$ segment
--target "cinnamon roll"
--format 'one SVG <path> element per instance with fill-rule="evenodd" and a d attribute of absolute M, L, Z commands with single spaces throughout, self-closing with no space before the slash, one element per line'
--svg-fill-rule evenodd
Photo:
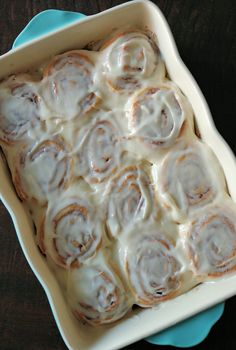
<path fill-rule="evenodd" d="M 27 137 L 27 131 L 35 126 L 40 121 L 40 110 L 41 98 L 38 93 L 36 86 L 30 78 L 27 75 L 11 76 L 7 81 L 3 82 L 0 87 L 0 140 L 10 145 L 20 141 Z"/>
<path fill-rule="evenodd" d="M 88 112 L 97 106 L 99 99 L 93 90 L 93 75 L 94 65 L 87 51 L 79 50 L 74 50 L 55 57 L 44 70 L 43 89 L 43 96 L 48 106 L 55 115 L 68 120 Z"/>
<path fill-rule="evenodd" d="M 186 242 L 187 251 L 193 265 L 194 270 L 197 275 L 204 280 L 207 277 L 212 278 L 221 276 L 234 270 L 236 270 L 236 211 L 231 209 L 234 203 L 230 202 L 230 206 L 216 206 L 205 210 L 192 221 L 187 233 Z"/>
<path fill-rule="evenodd" d="M 42 251 L 53 259 L 56 263 L 58 265 L 65 268 L 73 267 L 73 268 L 77 267 L 82 263 L 95 255 L 99 248 L 102 242 L 103 226 L 102 222 L 96 211 L 94 206 L 88 201 L 81 198 L 70 197 L 66 199 L 61 198 L 61 203 L 54 208 L 49 209 L 46 217 L 43 222 L 39 235 L 39 245 Z"/>
<path fill-rule="evenodd" d="M 102 45 L 101 50 L 105 50 L 105 55 L 104 68 L 108 83 L 112 90 L 118 92 L 128 91 L 130 93 L 142 86 L 144 80 L 150 78 L 155 71 L 156 75 L 156 78 L 163 78 L 165 74 L 165 68 L 160 56 L 159 50 L 152 40 L 145 34 L 135 31 L 128 31 L 117 34 Z"/>
<path fill-rule="evenodd" d="M 166 206 L 174 209 L 180 210 L 177 215 L 184 218 L 186 214 L 190 214 L 194 211 L 199 209 L 211 203 L 215 198 L 219 190 L 225 190 L 225 184 L 224 177 L 217 160 L 208 148 L 200 142 L 196 142 L 189 145 L 179 145 L 168 154 L 164 160 L 160 173 L 159 180 L 161 185 L 160 187 Z"/>
<path fill-rule="evenodd" d="M 184 97 L 171 86 L 162 84 L 158 86 L 146 88 L 138 93 L 133 99 L 130 111 L 128 114 L 130 136 L 138 139 L 142 141 L 146 144 L 164 148 L 172 146 L 181 135 L 184 129 L 186 118 L 186 111 Z"/>
<path fill-rule="evenodd" d="M 177 295 L 182 287 L 181 266 L 175 247 L 175 243 L 170 239 L 167 236 L 157 224 L 152 229 L 148 226 L 144 226 L 142 231 L 135 231 L 133 235 L 128 242 L 127 248 L 126 261 L 125 265 L 127 277 L 129 281 L 137 304 L 143 307 L 149 307 L 155 305 L 164 300 L 169 299 Z"/>
<path fill-rule="evenodd" d="M 127 167 L 122 170 L 112 179 L 108 195 L 107 226 L 112 236 L 116 236 L 127 228 L 135 223 L 142 221 L 147 221 L 151 215 L 155 218 L 158 216 L 159 210 L 157 206 L 156 193 L 148 173 L 144 170 L 150 170 L 146 165 L 146 167 L 139 165 L 132 165 Z"/>
<path fill-rule="evenodd" d="M 69 296 L 70 302 L 74 315 L 79 319 L 83 320 L 92 325 L 98 325 L 113 322 L 119 319 L 127 312 L 131 305 L 130 306 L 124 287 L 116 274 L 112 270 L 107 267 L 104 267 L 100 265 L 92 265 L 88 266 L 83 266 L 82 268 L 73 270 L 70 276 L 69 291 Z"/>
<path fill-rule="evenodd" d="M 85 127 L 81 133 L 82 135 L 82 139 L 77 153 L 78 161 L 78 175 L 83 176 L 88 183 L 92 184 L 101 183 L 115 172 L 119 163 L 121 153 L 119 143 L 119 132 L 112 120 L 107 118 L 98 120 L 94 119 L 94 123 Z"/>
<path fill-rule="evenodd" d="M 61 136 L 53 139 L 43 141 L 35 146 L 29 148 L 24 146 L 17 155 L 15 162 L 12 166 L 13 168 L 13 181 L 17 192 L 21 200 L 34 200 L 38 203 L 42 204 L 46 203 L 51 194 L 62 189 L 66 189 L 69 185 L 73 176 L 73 161 L 69 154 L 68 155 L 69 147 Z"/>

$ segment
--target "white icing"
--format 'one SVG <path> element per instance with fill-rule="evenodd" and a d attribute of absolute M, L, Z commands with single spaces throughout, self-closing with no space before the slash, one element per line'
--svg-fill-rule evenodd
<path fill-rule="evenodd" d="M 149 40 L 147 40 L 147 36 L 143 34 L 135 32 L 133 32 L 126 34 L 118 34 L 118 38 L 112 44 L 107 47 L 104 65 L 106 70 L 114 77 L 120 77 L 120 78 L 128 76 L 130 77 L 134 77 L 134 79 L 142 79 L 149 78 L 156 68 L 160 60 L 157 50 Z M 124 87 L 127 85 L 124 83 Z"/>
<path fill-rule="evenodd" d="M 65 195 L 60 198 L 61 199 L 60 203 L 52 208 L 48 209 L 44 222 L 43 231 L 43 242 L 46 251 L 59 266 L 70 267 L 71 263 L 77 266 L 95 255 L 101 243 L 104 228 L 101 219 L 97 213 L 92 201 L 84 200 L 80 190 L 80 197 Z"/>
<path fill-rule="evenodd" d="M 111 322 L 121 318 L 135 302 L 144 307 L 153 305 L 188 290 L 219 270 L 221 275 L 235 267 L 235 222 L 236 210 L 227 211 L 227 220 L 233 224 L 222 230 L 222 213 L 218 211 L 216 217 L 201 235 L 194 234 L 198 226 L 192 222 L 194 216 L 204 210 L 206 217 L 212 214 L 211 204 L 232 203 L 225 200 L 225 186 L 224 177 L 217 160 L 209 149 L 194 136 L 192 110 L 188 102 L 176 85 L 165 77 L 165 66 L 158 48 L 145 33 L 131 30 L 114 33 L 113 38 L 105 41 L 99 51 L 74 50 L 54 57 L 33 75 L 22 74 L 8 78 L 0 84 L 0 142 L 7 160 L 18 195 L 29 209 L 36 227 L 37 242 L 48 263 L 58 280 L 75 315 L 94 325 Z M 189 254 L 194 251 L 194 258 Z"/>
<path fill-rule="evenodd" d="M 164 202 L 172 211 L 174 219 L 178 221 L 186 220 L 186 215 L 191 213 L 214 201 L 220 191 L 225 191 L 225 182 L 222 171 L 210 149 L 195 139 L 194 141 L 189 144 L 181 143 L 171 150 L 164 160 L 160 169 L 159 174 L 160 187 Z"/>
<path fill-rule="evenodd" d="M 74 50 L 56 57 L 54 59 L 45 70 L 45 76 L 42 82 L 42 87 L 41 87 L 43 96 L 48 106 L 51 110 L 53 114 L 61 118 L 70 119 L 74 117 L 79 117 L 88 107 L 88 96 L 93 90 L 93 74 L 94 66 L 91 59 L 91 55 L 84 50 Z"/>
<path fill-rule="evenodd" d="M 220 205 L 209 208 L 207 212 L 202 212 L 196 217 L 194 219 L 187 229 L 185 244 L 187 250 L 192 260 L 194 270 L 197 275 L 213 277 L 222 275 L 226 272 L 231 271 L 236 269 L 236 212 L 232 210 L 233 208 L 231 201 L 230 203 L 225 202 L 225 207 Z"/>
<path fill-rule="evenodd" d="M 108 201 L 107 224 L 112 235 L 116 236 L 121 232 L 126 230 L 137 222 L 142 221 L 147 221 L 152 214 L 156 218 L 159 210 L 157 207 L 157 201 L 154 187 L 151 182 L 151 179 L 141 166 L 143 165 L 133 166 L 131 165 L 121 170 L 121 171 L 112 181 L 107 195 Z"/>
<path fill-rule="evenodd" d="M 133 100 L 129 117 L 128 115 L 129 123 L 130 135 L 133 136 L 139 137 L 145 141 L 161 147 L 167 147 L 173 144 L 178 136 L 185 118 L 184 113 L 175 96 L 174 91 L 164 86 L 148 88 L 139 93 Z"/>
<path fill-rule="evenodd" d="M 98 95 L 102 98 L 104 106 L 105 106 L 113 111 L 115 105 L 117 109 L 121 109 L 123 113 L 123 108 L 127 101 L 127 99 L 134 91 L 142 86 L 150 85 L 150 80 L 157 82 L 162 80 L 165 75 L 165 67 L 157 47 L 153 45 L 148 37 L 142 33 L 134 33 L 122 34 L 119 32 L 114 35 L 118 38 L 116 40 L 112 39 L 110 45 L 107 44 L 111 41 L 109 40 L 104 45 L 100 53 L 102 59 L 97 61 L 95 74 L 94 75 L 94 85 Z M 135 49 L 136 45 L 139 40 L 141 40 L 143 53 L 143 59 L 137 63 L 136 58 L 137 50 Z M 125 66 L 128 68 L 127 60 L 131 65 L 129 69 L 124 71 Z M 126 51 L 125 55 L 122 54 L 124 46 L 126 47 Z M 121 53 L 121 54 L 117 56 L 117 51 Z"/>
<path fill-rule="evenodd" d="M 91 122 L 82 129 L 80 131 L 81 137 L 78 138 L 78 144 L 76 156 L 77 158 L 77 174 L 84 177 L 89 183 L 98 183 L 102 182 L 113 173 L 119 164 L 121 155 L 119 129 L 117 128 L 112 120 L 112 114 L 103 112 L 101 112 L 99 116 L 101 118 L 96 118 L 96 114 L 94 117 L 94 121 L 91 125 Z"/>
<path fill-rule="evenodd" d="M 27 132 L 29 128 L 33 128 L 37 123 L 38 125 L 41 113 L 40 109 L 41 98 L 38 94 L 37 85 L 32 82 L 23 82 L 19 79 L 12 77 L 5 83 L 0 91 L 0 138 L 5 141 L 10 143 L 22 139 Z"/>
<path fill-rule="evenodd" d="M 34 148 L 30 149 L 24 147 L 16 156 L 16 163 L 18 166 L 15 172 L 15 183 L 20 192 L 22 192 L 23 199 L 33 198 L 43 204 L 50 196 L 50 194 L 62 188 L 65 188 L 68 184 L 72 175 L 72 161 L 65 148 L 63 143 L 60 139 L 48 142 L 46 141 L 41 143 Z"/>
<path fill-rule="evenodd" d="M 181 286 L 181 278 L 180 276 L 181 264 L 175 252 L 175 248 L 174 243 L 168 237 L 168 232 L 165 232 L 156 222 L 156 226 L 144 225 L 132 230 L 129 236 L 127 247 L 126 259 L 127 269 L 127 276 L 130 281 L 138 305 L 145 306 L 155 305 L 172 293 L 176 293 Z"/>
<path fill-rule="evenodd" d="M 69 300 L 73 310 L 79 317 L 85 320 L 89 323 L 93 324 L 108 323 L 120 318 L 127 312 L 130 307 L 130 302 L 128 297 L 125 292 L 121 282 L 116 274 L 111 269 L 107 268 L 105 262 L 101 260 L 101 263 L 83 267 L 79 269 L 71 271 L 69 279 L 69 286 L 68 290 Z"/>

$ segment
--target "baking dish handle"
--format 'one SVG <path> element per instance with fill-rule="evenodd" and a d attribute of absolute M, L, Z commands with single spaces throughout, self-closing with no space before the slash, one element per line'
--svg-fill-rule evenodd
<path fill-rule="evenodd" d="M 86 15 L 76 12 L 64 11 L 58 10 L 50 9 L 41 12 L 34 16 L 13 42 L 12 48 L 15 48 L 27 42 L 49 33 L 54 31 L 60 28 L 87 17 Z"/>

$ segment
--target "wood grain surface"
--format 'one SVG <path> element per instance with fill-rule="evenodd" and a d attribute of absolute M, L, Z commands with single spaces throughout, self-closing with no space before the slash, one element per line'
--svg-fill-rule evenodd
<path fill-rule="evenodd" d="M 236 117 L 235 89 L 236 31 L 236 0 L 156 0 L 155 3 L 160 7 L 167 19 L 175 38 L 182 58 L 199 84 L 211 109 L 217 128 L 236 153 L 235 121 Z M 0 202 L 0 350 L 66 350 L 55 323 L 45 294 L 43 290 L 28 265 L 19 246 L 12 221 L 4 206 Z M 0 54 L 4 53 L 10 49 L 14 39 L 32 17 L 41 11 L 49 8 L 82 12 L 88 16 L 124 2 L 117 0 L 34 0 L 0 0 Z M 236 350 L 236 335 L 235 331 L 236 317 L 236 296 L 226 302 L 226 309 L 222 318 L 214 327 L 205 341 L 193 349 L 198 350 L 205 349 L 219 350 L 223 349 Z M 162 349 L 142 341 L 125 348 L 128 349 Z"/>

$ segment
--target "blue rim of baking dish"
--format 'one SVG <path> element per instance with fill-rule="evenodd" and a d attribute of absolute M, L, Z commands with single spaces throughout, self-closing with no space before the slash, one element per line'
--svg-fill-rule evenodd
<path fill-rule="evenodd" d="M 223 313 L 225 303 L 221 303 L 194 316 L 175 325 L 163 331 L 146 338 L 145 340 L 153 344 L 160 345 L 168 345 L 185 348 L 194 346 L 200 343 L 206 338 L 214 324 L 219 320 Z M 86 15 L 76 12 L 65 11 L 50 9 L 39 13 L 34 17 L 31 20 L 16 38 L 12 47 L 15 48 L 23 44 L 28 41 L 32 40 L 50 32 L 54 31 L 62 27 L 87 16 Z"/>

